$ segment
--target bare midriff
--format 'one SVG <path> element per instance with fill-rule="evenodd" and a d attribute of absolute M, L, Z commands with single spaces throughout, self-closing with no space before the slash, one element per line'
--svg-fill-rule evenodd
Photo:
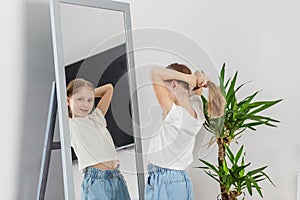
<path fill-rule="evenodd" d="M 91 166 L 102 170 L 113 170 L 117 168 L 119 164 L 119 161 L 117 160 L 111 160 L 113 161 L 108 161 L 100 163 L 93 165 Z"/>

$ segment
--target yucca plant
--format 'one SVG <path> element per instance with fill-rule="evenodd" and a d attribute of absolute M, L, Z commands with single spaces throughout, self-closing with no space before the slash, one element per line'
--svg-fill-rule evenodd
<path fill-rule="evenodd" d="M 235 156 L 229 147 L 225 144 L 226 157 L 220 166 L 216 166 L 202 159 L 199 160 L 207 166 L 201 167 L 197 167 L 203 169 L 204 169 L 205 173 L 211 177 L 215 180 L 221 185 L 225 188 L 225 193 L 228 198 L 232 200 L 237 200 L 237 197 L 243 194 L 243 200 L 245 197 L 245 193 L 242 191 L 246 189 L 251 196 L 254 188 L 258 192 L 261 197 L 263 197 L 261 187 L 257 184 L 261 181 L 267 179 L 270 183 L 274 185 L 270 178 L 264 171 L 268 167 L 266 166 L 262 167 L 246 172 L 246 168 L 252 163 L 245 164 L 245 155 L 243 152 L 243 147 L 242 145 Z M 230 160 L 230 168 L 229 166 L 226 160 Z"/>
<path fill-rule="evenodd" d="M 238 71 L 234 74 L 233 78 L 229 78 L 225 81 L 225 62 L 220 72 L 219 81 L 219 85 L 220 89 L 226 100 L 226 105 L 224 114 L 221 118 L 211 119 L 207 111 L 207 102 L 206 97 L 202 96 L 205 118 L 206 118 L 204 126 L 209 132 L 213 134 L 210 144 L 217 143 L 218 147 L 218 164 L 219 168 L 223 166 L 225 161 L 225 156 L 226 144 L 228 148 L 233 141 L 238 142 L 238 140 L 242 135 L 243 132 L 248 129 L 255 131 L 257 130 L 254 128 L 260 125 L 264 125 L 272 127 L 276 127 L 275 123 L 278 123 L 279 121 L 270 117 L 260 115 L 261 112 L 269 108 L 282 101 L 282 99 L 271 101 L 254 101 L 254 99 L 260 91 L 257 91 L 250 95 L 246 97 L 240 101 L 237 100 L 237 93 L 246 83 L 236 86 Z M 230 197 L 227 190 L 226 185 L 223 184 L 224 181 L 222 176 L 219 176 L 220 189 L 222 200 L 230 200 L 235 199 Z M 208 165 L 208 162 L 204 163 Z"/>

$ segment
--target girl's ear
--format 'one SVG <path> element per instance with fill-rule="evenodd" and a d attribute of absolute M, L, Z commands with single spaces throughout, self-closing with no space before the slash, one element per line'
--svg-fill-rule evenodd
<path fill-rule="evenodd" d="M 67 105 L 70 106 L 70 97 L 67 97 Z"/>
<path fill-rule="evenodd" d="M 178 86 L 178 82 L 176 80 L 172 80 L 171 84 L 171 88 L 174 89 Z"/>

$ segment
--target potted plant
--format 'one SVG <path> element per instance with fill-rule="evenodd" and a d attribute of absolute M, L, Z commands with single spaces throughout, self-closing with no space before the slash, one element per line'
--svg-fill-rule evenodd
<path fill-rule="evenodd" d="M 201 167 L 205 172 L 207 174 L 219 183 L 223 190 L 223 193 L 220 194 L 221 199 L 236 200 L 240 196 L 242 196 L 242 200 L 246 199 L 245 198 L 245 193 L 243 190 L 247 189 L 249 194 L 252 195 L 253 188 L 258 192 L 261 197 L 263 197 L 262 193 L 261 188 L 257 183 L 266 179 L 274 185 L 272 181 L 264 171 L 268 167 L 266 166 L 262 167 L 246 172 L 246 168 L 251 164 L 249 163 L 245 164 L 245 156 L 243 152 L 243 147 L 242 145 L 235 156 L 227 145 L 225 145 L 226 157 L 223 161 L 221 166 L 215 166 L 208 162 L 201 159 L 199 160 L 207 166 Z M 226 158 L 230 161 L 230 165 L 227 164 Z"/>
<path fill-rule="evenodd" d="M 257 183 L 266 179 L 274 185 L 271 180 L 264 171 L 267 166 L 252 170 L 246 173 L 246 168 L 251 164 L 249 163 L 245 164 L 245 159 L 243 153 L 243 145 L 238 151 L 235 156 L 230 149 L 230 145 L 233 141 L 237 142 L 242 135 L 243 132 L 248 129 L 256 131 L 255 127 L 262 125 L 276 127 L 275 123 L 280 122 L 270 117 L 260 115 L 261 112 L 269 108 L 282 101 L 282 99 L 271 101 L 254 101 L 255 96 L 260 92 L 257 91 L 250 95 L 240 101 L 237 100 L 237 93 L 246 83 L 236 86 L 238 72 L 237 70 L 233 78 L 228 78 L 225 82 L 225 65 L 224 63 L 220 73 L 220 89 L 226 100 L 226 104 L 224 114 L 221 118 L 211 119 L 207 111 L 207 102 L 206 98 L 202 96 L 205 118 L 204 128 L 214 135 L 213 136 L 209 144 L 217 143 L 218 147 L 218 165 L 216 166 L 204 160 L 199 160 L 206 166 L 198 167 L 204 169 L 206 173 L 220 184 L 220 195 L 222 200 L 235 200 L 244 193 L 245 188 L 251 196 L 254 188 L 262 198 L 263 196 L 261 188 Z M 226 160 L 226 155 L 232 167 L 229 167 Z"/>

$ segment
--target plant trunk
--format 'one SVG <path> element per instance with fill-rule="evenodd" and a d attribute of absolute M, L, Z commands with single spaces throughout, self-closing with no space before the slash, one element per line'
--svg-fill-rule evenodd
<path fill-rule="evenodd" d="M 222 164 L 225 158 L 225 148 L 223 140 L 224 139 L 218 138 L 217 142 L 218 144 L 218 163 L 219 167 L 223 165 Z M 221 196 L 222 200 L 234 200 L 230 197 L 232 196 L 228 194 L 225 187 L 224 188 L 220 182 L 220 188 Z M 222 180 L 220 176 L 219 178 L 221 181 L 222 183 Z"/>

